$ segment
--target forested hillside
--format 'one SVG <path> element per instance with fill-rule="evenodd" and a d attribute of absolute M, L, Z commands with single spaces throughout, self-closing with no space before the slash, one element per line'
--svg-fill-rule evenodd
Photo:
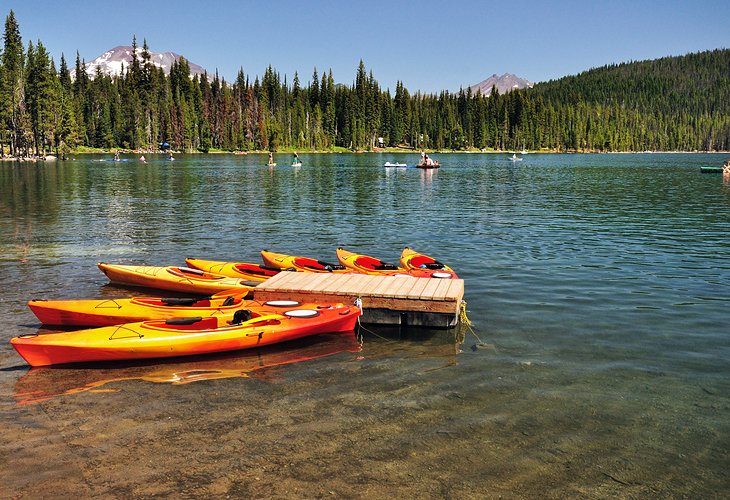
<path fill-rule="evenodd" d="M 724 49 L 655 60 L 611 65 L 535 86 L 526 98 L 543 106 L 542 116 L 561 116 L 548 130 L 553 136 L 546 143 L 543 135 L 532 138 L 549 147 L 614 151 L 671 150 L 730 150 L 730 50 Z"/>
<path fill-rule="evenodd" d="M 98 72 L 93 79 L 87 76 L 77 52 L 75 63 L 77 78 L 72 81 L 66 59 L 62 56 L 58 68 L 40 40 L 24 45 L 12 10 L 6 19 L 0 67 L 0 142 L 5 153 L 17 156 L 69 151 L 83 147 L 110 149 L 154 149 L 165 141 L 178 151 L 301 149 L 327 151 L 337 146 L 359 150 L 375 148 L 383 137 L 385 146 L 436 149 L 591 151 L 613 151 L 730 150 L 730 50 L 719 50 L 657 60 L 612 65 L 502 95 L 495 91 L 488 97 L 465 90 L 430 95 L 409 92 L 400 82 L 392 92 L 382 88 L 361 61 L 351 85 L 335 84 L 331 70 L 320 76 L 316 68 L 305 85 L 296 72 L 290 82 L 270 66 L 261 77 L 246 75 L 242 69 L 232 83 L 218 77 L 190 77 L 189 64 L 183 59 L 172 66 L 169 76 L 151 64 L 146 41 L 140 59 L 135 56 L 121 77 L 109 77 Z"/>

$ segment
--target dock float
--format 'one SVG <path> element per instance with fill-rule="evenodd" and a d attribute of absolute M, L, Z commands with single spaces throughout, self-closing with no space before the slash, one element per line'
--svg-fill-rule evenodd
<path fill-rule="evenodd" d="M 292 272 L 281 272 L 255 287 L 253 293 L 256 301 L 287 300 L 295 300 L 303 302 L 335 302 L 352 303 L 358 298 L 362 300 L 363 313 L 361 321 L 365 323 L 420 326 L 442 328 L 451 328 L 457 326 L 464 293 L 464 281 L 460 279 L 416 278 L 408 276 L 382 276 L 358 274 L 339 274 Z"/>

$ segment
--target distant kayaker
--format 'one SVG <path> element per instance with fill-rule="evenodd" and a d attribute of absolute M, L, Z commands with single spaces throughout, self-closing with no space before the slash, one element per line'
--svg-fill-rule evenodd
<path fill-rule="evenodd" d="M 723 164 L 722 169 L 723 167 L 723 174 L 730 174 L 730 159 L 729 159 Z"/>
<path fill-rule="evenodd" d="M 138 159 L 141 161 L 146 163 L 147 160 L 146 159 L 144 155 L 143 155 Z"/>
<path fill-rule="evenodd" d="M 273 154 L 271 151 L 269 154 L 268 160 L 268 164 L 269 166 L 273 166 L 274 164 L 273 158 Z"/>

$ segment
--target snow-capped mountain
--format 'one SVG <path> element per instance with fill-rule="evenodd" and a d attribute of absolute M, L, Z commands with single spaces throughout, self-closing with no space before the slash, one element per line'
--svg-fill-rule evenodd
<path fill-rule="evenodd" d="M 513 74 L 506 73 L 501 76 L 495 74 L 483 81 L 471 87 L 472 93 L 476 93 L 477 90 L 480 90 L 482 95 L 489 96 L 494 85 L 501 95 L 514 89 L 532 88 L 534 84 Z"/>
<path fill-rule="evenodd" d="M 92 80 L 96 74 L 98 67 L 104 75 L 117 76 L 121 73 L 123 66 L 125 71 L 128 69 L 132 61 L 132 46 L 117 46 L 98 57 L 92 61 L 86 63 L 86 72 Z M 162 68 L 168 75 L 173 62 L 182 57 L 178 54 L 171 52 L 158 53 L 149 51 L 151 58 L 151 63 L 155 66 Z M 192 75 L 204 75 L 205 69 L 198 65 L 188 61 Z M 142 48 L 138 46 L 136 51 L 138 60 L 142 63 Z M 73 70 L 71 76 L 75 78 L 75 70 Z"/>

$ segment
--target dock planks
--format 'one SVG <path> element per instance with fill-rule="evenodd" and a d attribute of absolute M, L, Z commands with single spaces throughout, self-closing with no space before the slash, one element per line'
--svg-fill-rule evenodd
<path fill-rule="evenodd" d="M 382 309 L 394 311 L 458 315 L 464 293 L 464 281 L 459 279 L 417 278 L 405 276 L 383 276 L 352 274 L 338 274 L 291 272 L 277 274 L 254 288 L 254 296 L 256 300 L 263 301 L 286 299 L 313 302 L 351 302 L 358 298 L 362 300 L 364 309 Z"/>

